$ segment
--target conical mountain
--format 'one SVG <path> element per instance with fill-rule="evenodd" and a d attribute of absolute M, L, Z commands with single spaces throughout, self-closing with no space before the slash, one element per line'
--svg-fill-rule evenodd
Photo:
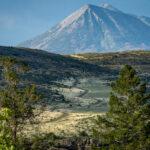
<path fill-rule="evenodd" d="M 99 52 L 118 51 L 122 50 L 145 49 L 150 49 L 150 17 L 141 17 L 129 14 L 124 13 L 121 11 L 108 4 L 101 4 L 100 6 L 90 5 L 86 5 L 80 8 L 48 31 L 32 39 L 19 44 L 19 46 L 40 49 L 52 52 L 63 54 L 83 53 L 86 52 Z"/>

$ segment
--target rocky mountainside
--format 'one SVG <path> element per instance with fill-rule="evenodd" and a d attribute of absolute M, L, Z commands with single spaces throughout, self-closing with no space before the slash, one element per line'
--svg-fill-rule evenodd
<path fill-rule="evenodd" d="M 121 11 L 108 4 L 103 4 L 99 6 L 91 5 L 86 5 L 82 7 L 78 10 L 73 13 L 55 26 L 49 30 L 38 36 L 32 39 L 19 44 L 18 46 L 22 47 L 35 48 L 57 53 L 62 54 L 69 54 L 89 52 L 102 52 L 126 50 L 141 49 L 150 49 L 150 18 L 142 16 L 142 17 L 124 13 Z"/>

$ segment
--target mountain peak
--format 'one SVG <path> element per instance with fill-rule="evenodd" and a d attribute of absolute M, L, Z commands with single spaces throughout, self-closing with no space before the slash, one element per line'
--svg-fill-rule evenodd
<path fill-rule="evenodd" d="M 100 7 L 114 11 L 119 11 L 119 10 L 111 5 L 112 4 L 106 3 L 102 3 L 101 2 Z"/>
<path fill-rule="evenodd" d="M 65 19 L 60 23 L 61 29 L 64 28 L 72 23 L 76 20 L 77 20 L 87 11 L 95 7 L 98 7 L 91 4 L 87 4 L 83 6 L 79 9 L 74 12 Z"/>
<path fill-rule="evenodd" d="M 60 30 L 64 29 L 64 28 L 69 26 L 71 24 L 77 20 L 82 16 L 86 13 L 84 12 L 90 12 L 94 11 L 99 12 L 96 10 L 100 10 L 101 8 L 106 9 L 113 11 L 117 11 L 118 12 L 119 10 L 115 8 L 111 5 L 107 3 L 103 3 L 99 6 L 98 6 L 91 4 L 86 4 L 84 5 L 80 8 L 74 12 L 66 18 L 61 22 L 60 22 L 59 26 L 60 24 Z"/>
<path fill-rule="evenodd" d="M 115 8 L 109 4 L 104 3 L 99 6 L 88 4 L 83 6 L 74 12 L 47 32 L 45 32 L 41 35 L 34 38 L 28 41 L 22 43 L 18 46 L 32 48 L 41 49 L 62 54 L 69 54 L 76 53 L 91 52 L 114 51 L 118 50 L 149 49 L 150 47 L 150 19 L 148 18 L 139 17 L 124 13 Z"/>

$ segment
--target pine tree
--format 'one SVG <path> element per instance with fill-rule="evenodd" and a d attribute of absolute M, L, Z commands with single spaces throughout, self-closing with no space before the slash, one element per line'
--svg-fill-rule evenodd
<path fill-rule="evenodd" d="M 94 129 L 93 130 L 93 134 L 96 139 L 98 139 L 100 149 L 104 149 L 133 150 L 148 150 L 150 147 L 150 95 L 146 89 L 146 84 L 141 82 L 140 78 L 137 76 L 136 72 L 131 66 L 127 65 L 121 70 L 121 71 L 118 79 L 113 83 L 112 84 L 112 91 L 110 95 L 109 106 L 109 111 L 103 116 L 99 116 L 96 120 L 96 124 Z"/>
<path fill-rule="evenodd" d="M 0 65 L 2 68 L 2 73 L 3 85 L 1 89 L 0 87 L 0 105 L 1 109 L 6 108 L 10 110 L 11 111 L 11 115 L 10 119 L 9 117 L 10 121 L 6 123 L 8 123 L 11 130 L 12 140 L 13 144 L 16 150 L 18 139 L 18 133 L 21 132 L 22 126 L 25 122 L 25 121 L 30 119 L 35 116 L 34 115 L 33 111 L 33 107 L 35 103 L 39 98 L 39 96 L 36 91 L 35 85 L 24 85 L 21 81 L 20 76 L 24 74 L 28 69 L 27 65 L 26 65 L 21 61 L 19 61 L 13 58 L 8 57 L 4 57 L 0 59 Z"/>

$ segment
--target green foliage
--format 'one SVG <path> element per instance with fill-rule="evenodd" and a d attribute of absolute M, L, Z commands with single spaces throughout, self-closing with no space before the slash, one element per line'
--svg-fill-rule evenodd
<path fill-rule="evenodd" d="M 25 73 L 28 69 L 28 68 L 25 64 L 20 61 L 16 60 L 17 59 L 6 57 L 4 57 L 0 59 L 0 64 L 2 68 L 2 74 L 4 81 L 4 85 L 0 90 L 0 104 L 1 108 L 6 108 L 10 110 L 11 111 L 11 115 L 6 123 L 9 128 L 9 129 L 11 132 L 12 143 L 13 143 L 15 148 L 17 148 L 18 133 L 21 132 L 22 127 L 21 126 L 25 121 L 30 119 L 33 117 L 34 117 L 33 111 L 33 107 L 35 103 L 39 98 L 39 97 L 36 91 L 35 85 L 29 85 L 29 86 L 22 84 L 21 80 L 20 79 L 20 75 Z"/>
<path fill-rule="evenodd" d="M 51 133 L 47 133 L 49 134 L 38 134 L 32 137 L 32 139 L 28 140 L 30 139 L 24 139 L 21 141 L 22 145 L 23 148 L 24 146 L 24 150 L 46 150 L 50 149 L 56 144 L 56 140 L 59 140 L 59 136 L 58 138 L 55 134 Z"/>
<path fill-rule="evenodd" d="M 114 149 L 137 150 L 141 149 L 143 150 L 147 150 L 150 146 L 150 95 L 146 90 L 146 84 L 145 84 L 141 82 L 139 77 L 136 75 L 136 71 L 130 66 L 127 65 L 121 70 L 119 78 L 112 85 L 112 92 L 110 97 L 109 106 L 109 110 L 106 114 L 105 116 L 99 116 L 96 121 L 96 125 L 94 129 L 93 130 L 93 134 L 97 140 L 99 138 L 99 142 L 104 149 Z"/>
<path fill-rule="evenodd" d="M 12 112 L 10 110 L 6 108 L 2 108 L 0 111 L 0 149 L 3 150 L 14 150 L 14 148 L 12 140 L 10 127 L 8 125 L 9 119 L 11 118 Z"/>

